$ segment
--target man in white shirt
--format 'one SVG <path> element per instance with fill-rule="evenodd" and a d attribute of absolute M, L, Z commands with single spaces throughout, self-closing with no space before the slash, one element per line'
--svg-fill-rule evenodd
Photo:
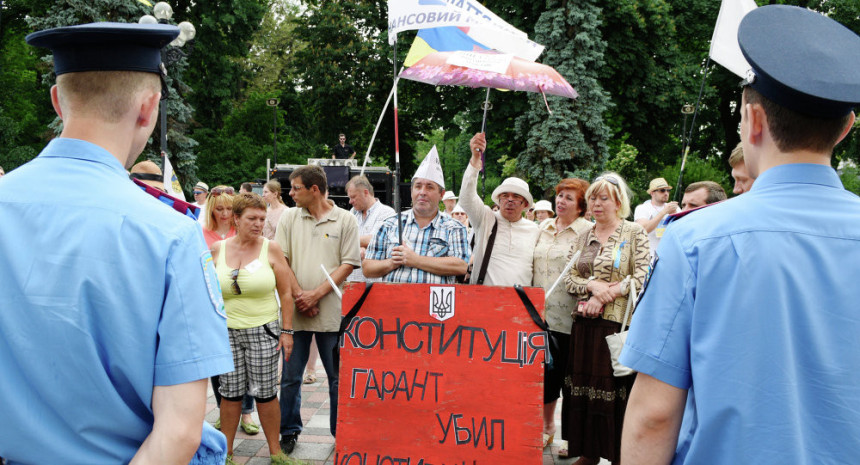
<path fill-rule="evenodd" d="M 663 228 L 657 228 L 661 221 L 666 215 L 678 212 L 678 202 L 675 201 L 669 202 L 669 195 L 671 188 L 664 178 L 655 178 L 650 182 L 648 192 L 651 197 L 651 199 L 637 206 L 634 212 L 634 221 L 642 225 L 648 234 L 650 249 L 652 256 L 656 250 L 663 232 Z"/>
<path fill-rule="evenodd" d="M 364 260 L 366 250 L 375 233 L 384 220 L 396 214 L 392 208 L 384 204 L 374 197 L 373 186 L 365 176 L 355 176 L 346 184 L 346 191 L 349 198 L 349 202 L 353 207 L 350 211 L 357 219 L 359 230 L 359 239 L 361 255 L 361 259 Z M 380 281 L 380 278 L 366 278 L 360 267 L 356 267 L 346 280 L 359 282 L 368 281 Z"/>
<path fill-rule="evenodd" d="M 502 286 L 531 285 L 533 270 L 533 253 L 539 230 L 535 223 L 522 217 L 523 211 L 534 204 L 533 198 L 529 191 L 527 183 L 521 179 L 513 177 L 505 179 L 493 192 L 492 199 L 501 208 L 496 213 L 483 203 L 477 192 L 477 179 L 481 164 L 481 153 L 486 149 L 486 139 L 484 133 L 477 133 L 470 141 L 471 158 L 463 176 L 460 194 L 460 206 L 465 210 L 474 229 L 475 244 L 474 249 L 473 268 L 470 278 L 470 283 Z M 496 224 L 497 229 L 484 279 L 481 283 L 481 270 L 489 239 Z"/>

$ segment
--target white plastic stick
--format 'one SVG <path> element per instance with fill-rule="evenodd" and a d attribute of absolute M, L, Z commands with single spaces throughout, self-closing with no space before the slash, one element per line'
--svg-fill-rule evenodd
<path fill-rule="evenodd" d="M 552 294 L 570 270 L 579 257 L 581 252 L 577 251 L 570 260 L 565 267 L 557 279 L 545 294 L 545 301 Z"/>
<path fill-rule="evenodd" d="M 342 299 L 342 294 L 339 288 L 334 281 L 329 273 L 328 273 L 323 264 L 319 264 L 324 274 L 328 280 L 337 296 Z"/>

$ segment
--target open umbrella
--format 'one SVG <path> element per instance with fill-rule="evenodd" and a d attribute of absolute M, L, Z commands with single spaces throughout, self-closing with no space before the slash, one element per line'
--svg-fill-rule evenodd
<path fill-rule="evenodd" d="M 455 51 L 431 53 L 400 73 L 400 77 L 434 85 L 458 85 L 478 88 L 482 87 L 491 88 L 521 91 L 537 92 L 571 98 L 575 98 L 579 95 L 566 80 L 552 67 L 509 55 L 490 51 Z M 482 124 L 482 133 L 485 126 L 487 105 L 485 104 L 484 122 Z"/>
<path fill-rule="evenodd" d="M 538 92 L 543 95 L 547 108 L 551 113 L 545 95 L 550 94 L 574 99 L 579 95 L 568 82 L 554 69 L 550 66 L 492 51 L 475 51 L 434 52 L 427 55 L 400 73 L 399 77 L 434 85 L 457 85 L 477 88 L 487 87 L 481 131 L 485 133 L 487 114 L 489 107 L 489 93 L 491 88 L 521 91 Z M 483 175 L 484 153 L 481 153 L 482 169 Z"/>

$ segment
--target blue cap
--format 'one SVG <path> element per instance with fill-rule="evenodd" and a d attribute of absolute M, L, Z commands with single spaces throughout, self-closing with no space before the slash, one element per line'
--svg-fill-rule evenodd
<path fill-rule="evenodd" d="M 849 114 L 860 102 L 860 36 L 839 23 L 823 15 L 804 8 L 782 5 L 768 5 L 753 10 L 744 17 L 738 30 L 738 40 L 742 52 L 752 68 L 744 82 L 774 103 L 802 114 L 820 118 L 838 118 Z"/>
<path fill-rule="evenodd" d="M 161 75 L 161 49 L 177 37 L 181 31 L 177 26 L 157 24 L 138 24 L 102 22 L 81 25 L 55 28 L 29 34 L 26 38 L 27 43 L 34 46 L 51 49 L 54 57 L 55 75 L 73 72 L 100 71 L 128 71 L 149 72 Z"/>

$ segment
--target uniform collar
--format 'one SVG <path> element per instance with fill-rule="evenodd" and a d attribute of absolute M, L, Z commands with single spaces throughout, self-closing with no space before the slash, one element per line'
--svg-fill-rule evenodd
<path fill-rule="evenodd" d="M 755 192 L 774 185 L 787 183 L 798 184 L 814 184 L 841 189 L 845 189 L 835 170 L 829 166 L 814 164 L 787 164 L 773 167 L 761 174 L 754 182 L 750 192 Z"/>
<path fill-rule="evenodd" d="M 117 159 L 115 156 L 102 147 L 87 141 L 70 138 L 61 137 L 51 140 L 38 157 L 53 158 L 60 158 L 75 159 L 103 164 L 116 171 L 123 176 L 127 176 L 127 171 Z"/>

